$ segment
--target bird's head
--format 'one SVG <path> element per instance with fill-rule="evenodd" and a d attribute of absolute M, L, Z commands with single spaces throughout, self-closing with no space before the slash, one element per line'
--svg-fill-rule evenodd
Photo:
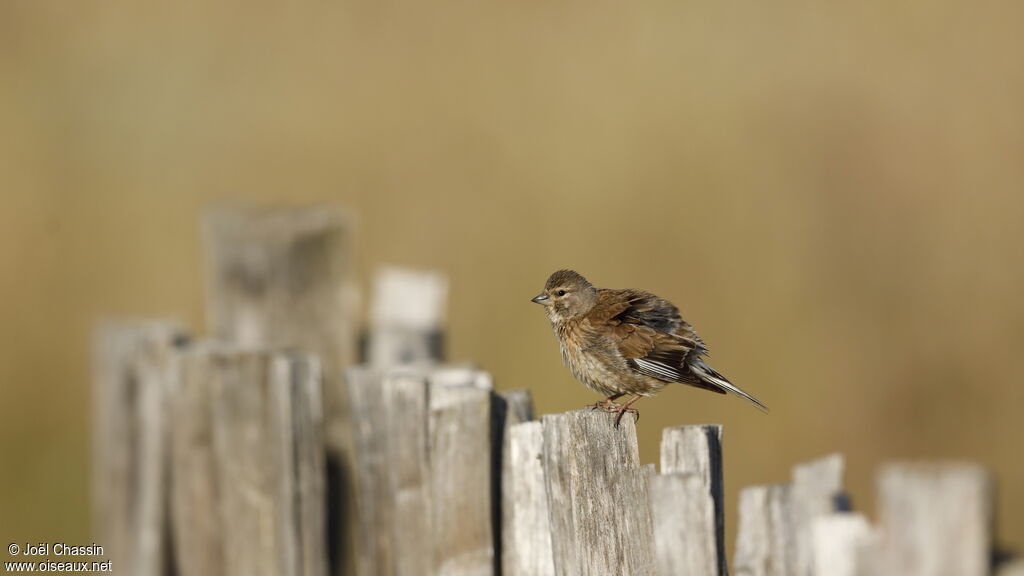
<path fill-rule="evenodd" d="M 597 290 L 584 277 L 572 270 L 559 270 L 551 275 L 547 280 L 544 291 L 531 300 L 536 303 L 544 306 L 546 315 L 553 321 L 564 320 L 584 315 L 592 309 L 597 300 Z"/>

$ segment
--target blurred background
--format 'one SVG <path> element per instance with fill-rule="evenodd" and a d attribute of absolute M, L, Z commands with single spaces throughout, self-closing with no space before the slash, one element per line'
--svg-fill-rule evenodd
<path fill-rule="evenodd" d="M 792 464 L 834 451 L 845 453 L 854 506 L 872 512 L 874 472 L 886 459 L 971 459 L 990 467 L 998 481 L 998 539 L 1018 550 L 1024 542 L 1023 389 L 1019 367 L 1024 336 L 1024 265 L 1024 63 L 1023 4 L 1015 2 L 663 2 L 435 2 L 149 3 L 100 0 L 89 2 L 11 1 L 0 8 L 0 541 L 89 541 L 90 337 L 96 319 L 107 316 L 171 316 L 203 332 L 201 213 L 210 203 L 338 204 L 357 215 L 356 248 L 364 290 L 374 269 L 385 264 L 441 269 L 450 276 L 449 357 L 491 370 L 499 389 L 530 387 L 540 413 L 576 409 L 597 399 L 562 368 L 555 339 L 540 308 L 528 302 L 555 268 L 573 267 L 600 286 L 644 288 L 674 301 L 709 343 L 714 367 L 772 407 L 766 416 L 741 400 L 677 386 L 639 404 L 642 460 L 655 461 L 662 427 L 686 423 L 724 423 L 727 524 L 734 534 L 737 490 L 745 485 L 786 481 Z"/>

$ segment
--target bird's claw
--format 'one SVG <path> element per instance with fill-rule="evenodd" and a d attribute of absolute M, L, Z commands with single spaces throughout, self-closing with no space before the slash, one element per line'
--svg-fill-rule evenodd
<path fill-rule="evenodd" d="M 611 400 L 605 399 L 594 403 L 594 404 L 587 406 L 591 411 L 599 410 L 610 413 L 617 412 L 621 405 Z"/>
<path fill-rule="evenodd" d="M 620 426 L 620 423 L 625 413 L 629 413 L 635 416 L 635 420 L 634 421 L 635 423 L 639 421 L 639 414 L 638 410 L 631 408 L 627 406 L 623 406 L 615 410 L 609 410 L 609 412 L 614 412 L 618 414 L 615 420 L 614 426 L 617 430 Z"/>

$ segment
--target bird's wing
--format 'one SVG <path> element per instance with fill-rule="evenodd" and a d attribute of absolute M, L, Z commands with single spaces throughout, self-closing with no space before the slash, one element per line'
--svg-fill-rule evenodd
<path fill-rule="evenodd" d="M 722 393 L 722 389 L 706 382 L 692 374 L 687 364 L 688 356 L 706 354 L 706 348 L 691 326 L 681 318 L 677 308 L 669 302 L 646 292 L 630 290 L 600 290 L 598 303 L 591 314 L 591 322 L 600 325 L 622 355 L 632 367 L 642 374 L 668 382 L 679 382 Z"/>

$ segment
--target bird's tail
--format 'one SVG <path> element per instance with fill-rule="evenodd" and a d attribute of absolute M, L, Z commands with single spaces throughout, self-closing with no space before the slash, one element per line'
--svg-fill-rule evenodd
<path fill-rule="evenodd" d="M 722 389 L 724 391 L 733 393 L 746 399 L 754 404 L 765 413 L 769 412 L 767 406 L 752 396 L 730 382 L 723 376 L 712 368 L 701 359 L 698 359 L 689 365 L 692 372 L 705 382 Z"/>

